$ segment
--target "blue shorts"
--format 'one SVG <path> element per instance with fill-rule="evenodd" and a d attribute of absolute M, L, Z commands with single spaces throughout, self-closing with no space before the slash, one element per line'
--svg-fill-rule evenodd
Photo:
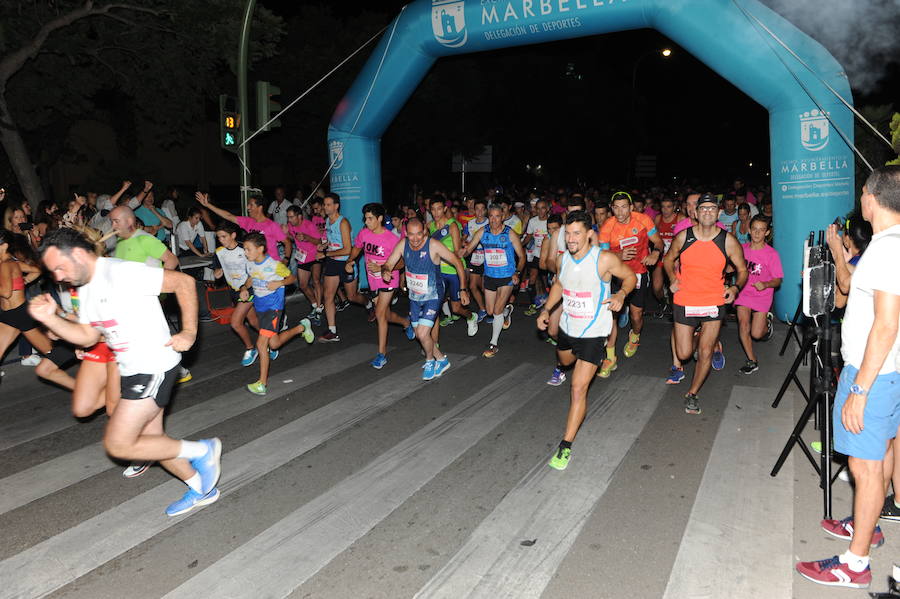
<path fill-rule="evenodd" d="M 418 301 L 410 300 L 409 318 L 410 322 L 413 327 L 422 326 L 432 327 L 437 319 L 443 299 L 434 299 L 432 300 Z"/>
<path fill-rule="evenodd" d="M 455 302 L 460 302 L 460 282 L 457 274 L 450 274 L 441 272 L 441 277 L 447 294 L 449 294 L 449 300 Z"/>
<path fill-rule="evenodd" d="M 863 416 L 863 430 L 857 435 L 846 430 L 841 421 L 841 411 L 849 393 L 849 387 L 854 382 L 858 369 L 849 365 L 845 365 L 838 382 L 838 386 L 834 404 L 833 417 L 833 433 L 835 445 L 835 451 L 852 457 L 869 460 L 883 460 L 887 447 L 887 443 L 896 436 L 900 420 L 900 374 L 895 372 L 878 376 L 869 392 Z"/>

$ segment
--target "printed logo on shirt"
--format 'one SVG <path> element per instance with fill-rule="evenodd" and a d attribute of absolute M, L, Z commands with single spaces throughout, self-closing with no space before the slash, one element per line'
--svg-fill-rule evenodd
<path fill-rule="evenodd" d="M 374 244 L 369 242 L 364 242 L 364 253 L 380 257 L 384 257 L 385 255 L 384 247 L 379 245 Z"/>
<path fill-rule="evenodd" d="M 756 275 L 762 275 L 762 265 L 758 263 L 751 261 L 747 260 L 746 262 L 749 274 Z"/>

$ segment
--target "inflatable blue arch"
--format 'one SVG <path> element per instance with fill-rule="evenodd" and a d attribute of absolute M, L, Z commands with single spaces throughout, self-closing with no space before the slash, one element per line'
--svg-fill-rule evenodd
<path fill-rule="evenodd" d="M 776 314 L 783 319 L 792 317 L 799 299 L 802 242 L 810 230 L 822 228 L 853 207 L 854 171 L 852 113 L 828 90 L 823 81 L 850 102 L 851 88 L 841 66 L 822 46 L 756 0 L 418 0 L 404 7 L 388 29 L 334 114 L 328 132 L 331 189 L 342 196 L 342 212 L 350 217 L 355 229 L 361 225 L 360 211 L 364 203 L 381 201 L 380 138 L 438 57 L 636 29 L 653 28 L 666 35 L 767 109 L 770 116 L 771 175 L 776 244 L 785 266 L 785 282 L 776 297 Z M 773 38 L 777 37 L 811 68 L 807 69 Z M 452 113 L 452 104 L 440 110 Z"/>

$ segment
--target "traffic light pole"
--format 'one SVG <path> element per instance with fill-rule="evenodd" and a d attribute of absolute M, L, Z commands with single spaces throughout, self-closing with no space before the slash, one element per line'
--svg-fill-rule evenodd
<path fill-rule="evenodd" d="M 248 136 L 247 118 L 249 114 L 247 78 L 248 60 L 250 37 L 250 29 L 255 8 L 255 0 L 246 0 L 239 47 L 238 70 L 238 100 L 240 115 L 240 129 L 238 154 L 240 158 L 241 204 L 241 213 L 246 217 L 250 183 L 249 160 L 249 144 L 244 143 Z"/>

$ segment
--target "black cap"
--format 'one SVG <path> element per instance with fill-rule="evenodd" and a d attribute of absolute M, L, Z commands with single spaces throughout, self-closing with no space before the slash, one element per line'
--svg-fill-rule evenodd
<path fill-rule="evenodd" d="M 709 193 L 703 193 L 700 197 L 697 203 L 698 206 L 705 203 L 711 203 L 717 206 L 719 205 L 718 199 L 713 195 Z"/>

